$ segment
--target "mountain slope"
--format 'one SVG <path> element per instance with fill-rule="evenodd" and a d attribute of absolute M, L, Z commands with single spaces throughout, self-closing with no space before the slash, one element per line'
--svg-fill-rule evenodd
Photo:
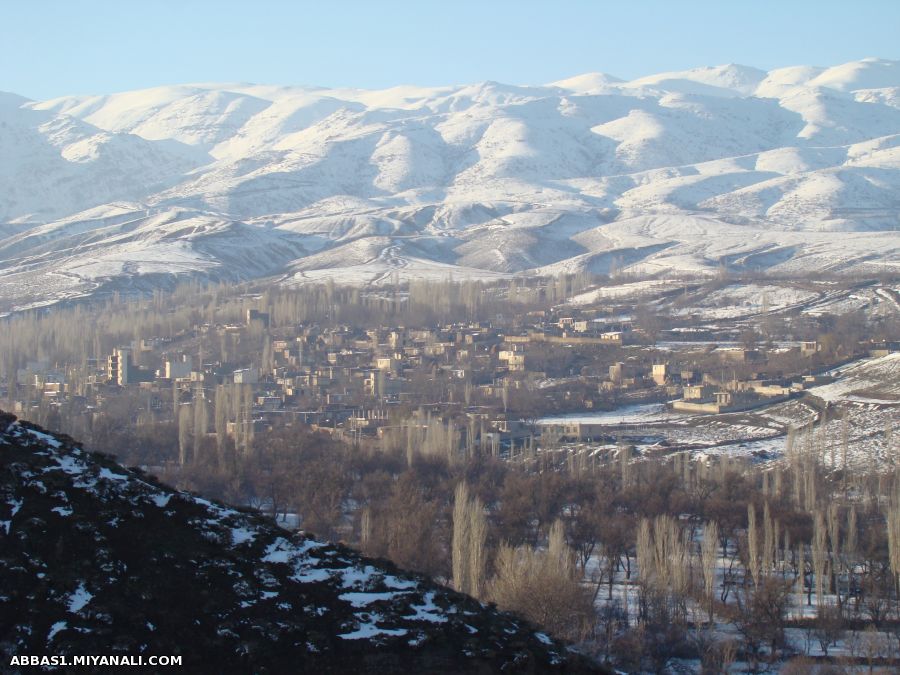
<path fill-rule="evenodd" d="M 0 412 L 0 651 L 6 654 L 182 655 L 188 672 L 336 672 L 601 672 L 557 643 L 518 620 L 423 578 L 398 571 L 388 562 L 367 559 L 347 549 L 288 533 L 264 518 L 169 489 L 145 475 L 127 470 L 105 457 L 86 453 L 65 437 L 56 437 Z"/>
<path fill-rule="evenodd" d="M 136 135 L 113 133 L 91 125 L 75 117 L 56 115 L 30 107 L 29 103 L 21 98 L 0 93 L 0 223 L 17 219 L 46 220 L 119 199 L 137 199 L 179 181 L 185 173 L 203 163 L 203 153 L 168 139 L 153 142 Z"/>
<path fill-rule="evenodd" d="M 899 266 L 896 231 L 900 221 L 900 66 L 896 61 L 866 59 L 828 68 L 800 66 L 766 72 L 734 64 L 655 75 L 628 82 L 597 72 L 531 88 L 492 82 L 435 88 L 401 87 L 378 91 L 227 84 L 192 84 L 97 96 L 72 96 L 39 103 L 3 94 L 0 104 L 0 305 L 21 306 L 15 295 L 36 301 L 77 295 L 131 281 L 142 269 L 108 267 L 109 276 L 98 283 L 93 256 L 107 246 L 142 259 L 154 256 L 155 241 L 138 228 L 131 238 L 103 239 L 107 220 L 183 219 L 185 213 L 249 233 L 253 247 L 276 247 L 270 265 L 249 264 L 243 276 L 277 275 L 292 280 L 292 269 L 321 269 L 309 256 L 331 261 L 353 240 L 389 237 L 379 251 L 421 238 L 436 268 L 459 267 L 460 276 L 590 267 L 597 256 L 620 255 L 643 267 L 711 272 L 726 258 L 735 260 L 747 242 L 794 247 L 787 258 L 753 258 L 759 266 L 785 272 L 818 269 L 864 272 Z M 650 233 L 666 245 L 635 256 L 630 245 L 585 250 L 570 240 L 578 231 L 552 225 L 562 218 L 580 221 L 581 231 L 658 215 L 681 218 L 690 232 L 697 218 L 716 222 L 733 235 L 719 242 L 725 253 L 715 258 L 704 241 Z M 184 239 L 175 273 L 234 277 L 232 259 L 223 246 L 202 246 L 200 235 Z M 351 263 L 361 283 L 384 279 L 383 264 Z M 829 241 L 791 237 L 794 232 L 868 233 L 863 238 L 833 236 Z M 425 269 L 399 255 L 392 266 L 404 276 Z M 70 237 L 96 231 L 89 252 Z M 561 253 L 556 261 L 534 254 L 548 245 Z M 445 235 L 459 238 L 439 247 L 428 242 Z M 34 292 L 38 279 L 54 279 L 47 289 Z"/>

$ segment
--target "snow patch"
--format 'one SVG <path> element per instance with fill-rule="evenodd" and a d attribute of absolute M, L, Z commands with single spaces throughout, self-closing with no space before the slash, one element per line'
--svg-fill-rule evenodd
<path fill-rule="evenodd" d="M 52 641 L 55 636 L 60 632 L 67 629 L 67 621 L 58 621 L 52 625 L 47 637 L 48 642 Z"/>
<path fill-rule="evenodd" d="M 423 604 L 419 605 L 412 605 L 411 609 L 416 613 L 402 618 L 413 621 L 424 621 L 432 623 L 444 623 L 448 621 L 444 611 L 434 603 L 435 592 L 429 592 L 425 594 Z"/>
<path fill-rule="evenodd" d="M 83 581 L 82 581 L 74 592 L 70 595 L 68 605 L 68 611 L 72 613 L 77 613 L 87 605 L 93 597 L 93 595 L 87 591 Z"/>
<path fill-rule="evenodd" d="M 399 594 L 396 592 L 351 592 L 342 594 L 338 596 L 340 600 L 350 603 L 355 608 L 360 608 L 365 607 L 374 602 L 391 600 Z"/>
<path fill-rule="evenodd" d="M 351 632 L 337 635 L 339 637 L 346 640 L 369 639 L 380 636 L 404 636 L 409 632 L 405 629 L 390 629 L 377 626 L 376 619 L 364 623 L 360 623 L 358 629 Z"/>
<path fill-rule="evenodd" d="M 257 533 L 246 528 L 241 527 L 231 528 L 232 546 L 238 546 L 255 540 Z"/>
<path fill-rule="evenodd" d="M 163 508 L 167 506 L 172 496 L 171 494 L 158 493 L 151 496 L 151 498 L 155 505 L 160 508 Z"/>

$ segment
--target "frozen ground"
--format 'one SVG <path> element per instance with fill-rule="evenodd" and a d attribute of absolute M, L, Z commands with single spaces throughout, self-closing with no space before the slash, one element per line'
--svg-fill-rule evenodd
<path fill-rule="evenodd" d="M 678 282 L 666 279 L 652 279 L 643 281 L 625 283 L 592 290 L 574 296 L 568 300 L 568 304 L 579 305 L 585 305 L 601 303 L 605 300 L 614 301 L 631 301 L 652 298 L 656 297 L 677 287 Z"/>
<path fill-rule="evenodd" d="M 562 423 L 578 423 L 607 424 L 611 426 L 626 424 L 649 424 L 659 422 L 668 422 L 690 416 L 683 413 L 672 412 L 664 403 L 653 403 L 627 406 L 611 411 L 603 411 L 544 417 L 538 420 L 537 424 Z"/>
<path fill-rule="evenodd" d="M 735 284 L 713 292 L 705 296 L 696 298 L 689 306 L 676 311 L 675 315 L 685 315 L 696 316 L 703 320 L 731 319 L 740 317 L 784 310 L 788 308 L 801 306 L 819 297 L 815 292 L 788 286 L 749 284 Z"/>
<path fill-rule="evenodd" d="M 839 378 L 833 383 L 817 387 L 811 390 L 815 395 L 829 402 L 845 400 L 891 404 L 900 404 L 900 353 L 893 353 L 883 357 L 862 360 L 830 372 Z"/>
<path fill-rule="evenodd" d="M 796 447 L 803 447 L 812 442 L 818 450 L 822 463 L 835 469 L 842 468 L 845 457 L 849 469 L 860 470 L 900 463 L 900 353 L 884 357 L 862 359 L 832 372 L 838 378 L 834 383 L 809 389 L 810 399 L 792 399 L 744 412 L 713 415 L 670 412 L 664 404 L 644 404 L 623 407 L 617 410 L 546 417 L 539 420 L 539 424 L 566 422 L 594 423 L 609 426 L 606 435 L 632 443 L 643 449 L 689 448 L 694 455 L 740 455 L 771 461 L 785 456 L 790 432 Z M 570 451 L 606 455 L 614 446 L 578 443 L 567 445 Z M 822 402 L 828 402 L 829 408 L 823 413 Z M 809 424 L 816 425 L 810 437 Z"/>

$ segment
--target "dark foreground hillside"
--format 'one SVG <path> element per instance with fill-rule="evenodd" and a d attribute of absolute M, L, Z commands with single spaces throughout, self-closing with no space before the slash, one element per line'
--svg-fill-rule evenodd
<path fill-rule="evenodd" d="M 183 673 L 261 673 L 594 672 L 594 666 L 517 619 L 420 577 L 399 571 L 386 561 L 367 559 L 347 549 L 287 533 L 263 517 L 175 491 L 104 456 L 84 452 L 71 442 L 0 412 L 0 652 L 3 656 L 0 672 L 19 672 L 10 663 L 11 655 L 183 655 Z"/>

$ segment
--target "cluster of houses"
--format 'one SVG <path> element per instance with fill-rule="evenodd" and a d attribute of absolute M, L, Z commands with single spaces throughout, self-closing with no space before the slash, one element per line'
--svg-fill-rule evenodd
<path fill-rule="evenodd" d="M 220 386 L 241 388 L 250 402 L 247 413 L 260 428 L 280 419 L 338 432 L 377 437 L 391 422 L 391 408 L 406 406 L 407 410 L 435 408 L 444 417 L 460 416 L 462 428 L 477 421 L 481 434 L 495 444 L 522 441 L 536 430 L 505 413 L 510 390 L 540 388 L 543 397 L 572 395 L 545 385 L 555 377 L 535 367 L 535 351 L 558 345 L 603 350 L 610 364 L 607 372 L 578 372 L 560 380 L 580 382 L 582 391 L 595 391 L 597 400 L 617 396 L 670 401 L 675 410 L 715 414 L 744 410 L 798 395 L 807 387 L 822 383 L 824 375 L 786 379 L 764 375 L 765 354 L 755 349 L 731 347 L 718 350 L 721 363 L 761 364 L 759 376 L 742 380 L 675 365 L 679 353 L 628 348 L 632 345 L 648 343 L 648 336 L 632 324 L 631 316 L 536 311 L 513 328 L 505 323 L 456 322 L 436 327 L 373 326 L 367 327 L 300 325 L 271 331 L 267 313 L 249 309 L 241 325 L 197 325 L 188 334 L 144 339 L 113 349 L 104 359 L 88 359 L 79 369 L 30 361 L 5 388 L 19 413 L 41 403 L 55 405 L 77 399 L 90 414 L 102 414 L 103 401 L 130 390 L 145 394 L 147 410 L 161 417 L 172 412 L 167 402 L 189 402 L 199 396 L 211 400 Z M 219 351 L 216 360 L 204 359 L 203 344 L 232 344 L 227 362 Z M 820 350 L 817 342 L 799 344 L 800 355 L 810 358 Z M 574 433 L 581 441 L 592 436 L 595 430 L 585 428 Z M 594 398 L 572 402 L 574 406 L 593 407 Z M 898 348 L 894 342 L 877 347 L 889 350 Z"/>

